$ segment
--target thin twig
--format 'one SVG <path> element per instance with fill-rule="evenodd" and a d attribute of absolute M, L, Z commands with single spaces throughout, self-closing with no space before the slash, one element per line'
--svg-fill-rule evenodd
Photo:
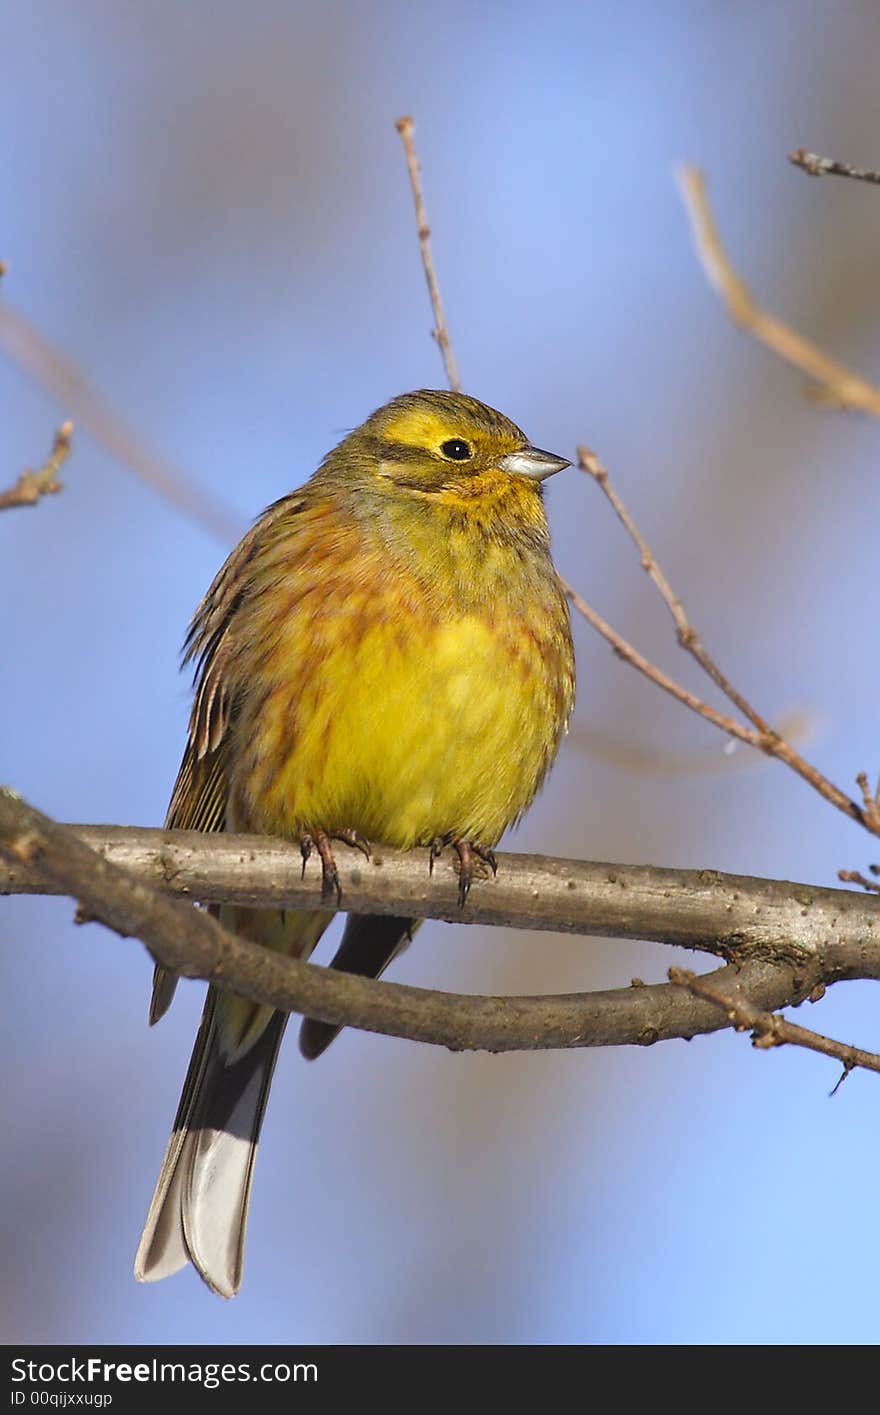
<path fill-rule="evenodd" d="M 410 116 L 402 116 L 396 120 L 395 126 L 402 139 L 414 203 L 421 257 L 434 317 L 434 328 L 432 332 L 442 354 L 448 385 L 452 391 L 461 392 L 461 384 L 445 318 L 430 242 L 430 228 L 428 224 L 421 182 L 420 165 L 414 142 L 414 119 Z"/>
<path fill-rule="evenodd" d="M 813 177 L 828 175 L 836 175 L 869 183 L 880 184 L 880 171 L 862 168 L 846 163 L 823 157 L 804 148 L 800 148 L 789 154 L 789 161 Z"/>
<path fill-rule="evenodd" d="M 727 715 L 721 713 L 671 679 L 618 634 L 563 580 L 563 588 L 576 608 L 621 656 L 668 693 L 726 733 L 783 762 L 810 784 L 829 803 L 873 834 L 880 835 L 880 814 L 875 805 L 868 809 L 867 778 L 861 773 L 859 783 L 866 806 L 861 806 L 827 778 L 774 729 L 733 686 L 706 650 L 688 618 L 681 600 L 675 593 L 631 515 L 613 486 L 607 470 L 582 446 L 578 451 L 579 466 L 594 478 L 610 502 L 639 552 L 642 565 L 657 588 L 675 623 L 679 643 L 692 654 L 710 678 L 754 727 L 746 727 Z"/>
<path fill-rule="evenodd" d="M 683 987 L 693 995 L 714 1003 L 725 1011 L 729 1023 L 738 1031 L 751 1031 L 753 1046 L 764 1049 L 790 1044 L 829 1056 L 843 1065 L 845 1075 L 857 1067 L 880 1074 L 880 1055 L 838 1041 L 790 1022 L 782 1016 L 757 1007 L 744 996 L 732 996 L 719 985 L 717 973 L 707 977 L 695 974 L 689 970 L 674 967 L 667 970 L 670 983 Z"/>
<path fill-rule="evenodd" d="M 73 423 L 67 420 L 57 429 L 49 457 L 38 471 L 26 469 L 14 485 L 0 494 L 0 511 L 15 507 L 35 505 L 43 496 L 60 492 L 63 484 L 57 479 L 60 470 L 70 453 L 73 430 Z"/>
<path fill-rule="evenodd" d="M 726 254 L 710 207 L 703 173 L 694 166 L 685 166 L 678 173 L 679 184 L 690 220 L 692 233 L 697 252 L 709 281 L 723 299 L 734 322 L 746 330 L 778 356 L 807 374 L 818 385 L 814 392 L 821 400 L 845 408 L 858 409 L 880 418 L 880 389 L 821 351 L 818 347 L 766 312 L 757 304 L 746 284 L 733 268 Z"/>
<path fill-rule="evenodd" d="M 875 791 L 872 792 L 867 773 L 862 772 L 857 775 L 856 780 L 861 792 L 865 814 L 875 832 L 880 834 L 880 779 Z"/>
<path fill-rule="evenodd" d="M 611 481 L 607 470 L 589 449 L 580 445 L 577 450 L 578 466 L 596 481 L 638 550 L 642 566 L 655 585 L 675 624 L 678 642 L 698 663 L 724 694 L 753 725 L 758 733 L 766 737 L 772 733 L 770 726 L 726 678 L 705 649 L 696 630 L 687 617 L 682 601 L 674 592 L 663 571 Z"/>
<path fill-rule="evenodd" d="M 225 546 L 237 541 L 242 533 L 242 517 L 215 494 L 202 488 L 182 470 L 149 445 L 94 387 L 74 361 L 62 350 L 53 344 L 21 313 L 2 300 L 0 304 L 0 346 L 9 358 L 71 413 L 80 431 L 84 430 L 111 455 L 187 516 L 200 524 Z"/>
<path fill-rule="evenodd" d="M 875 894 L 880 894 L 880 881 L 876 880 L 870 880 L 858 871 L 842 869 L 838 871 L 838 878 L 843 882 L 856 884 L 866 891 Z"/>
<path fill-rule="evenodd" d="M 663 689 L 723 731 L 770 756 L 783 760 L 840 811 L 876 834 L 880 834 L 880 815 L 867 813 L 795 751 L 794 747 L 779 735 L 726 678 L 705 649 L 675 593 L 596 456 L 582 446 L 578 450 L 579 466 L 598 482 L 639 551 L 643 567 L 651 577 L 675 623 L 678 640 L 741 713 L 751 722 L 751 729 L 720 712 L 670 678 L 622 637 L 560 576 L 562 588 L 574 606 L 624 659 Z M 436 323 L 435 334 L 443 355 L 451 388 L 459 389 L 458 377 L 446 328 L 430 246 L 411 117 L 402 117 L 395 122 L 404 144 L 414 198 L 422 257 Z M 707 201 L 703 177 L 694 167 L 681 172 L 681 182 L 698 232 L 698 241 L 707 261 L 711 253 L 714 271 L 724 271 L 727 284 L 738 289 L 739 308 L 754 311 L 754 303 L 725 260 Z"/>
<path fill-rule="evenodd" d="M 609 625 L 592 607 L 561 575 L 562 588 L 574 607 L 609 644 L 620 658 L 627 662 L 668 694 L 727 734 L 759 750 L 767 751 L 764 740 L 758 732 L 739 723 L 733 718 L 718 711 L 695 694 L 678 683 L 643 655 L 627 640 Z"/>
<path fill-rule="evenodd" d="M 679 778 L 695 776 L 717 776 L 763 768 L 763 755 L 738 750 L 739 740 L 731 739 L 720 752 L 716 744 L 697 744 L 679 751 L 669 750 L 654 743 L 642 742 L 634 735 L 618 733 L 598 723 L 580 720 L 571 724 L 566 741 L 567 747 L 626 771 L 646 775 Z M 780 714 L 776 730 L 799 748 L 815 739 L 817 719 L 809 710 L 794 708 Z"/>

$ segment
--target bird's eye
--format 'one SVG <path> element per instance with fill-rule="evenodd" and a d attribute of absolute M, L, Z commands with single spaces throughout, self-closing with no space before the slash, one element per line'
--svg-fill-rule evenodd
<path fill-rule="evenodd" d="M 457 438 L 446 440 L 439 448 L 444 457 L 457 461 L 469 460 L 473 455 L 473 449 L 467 441 Z"/>

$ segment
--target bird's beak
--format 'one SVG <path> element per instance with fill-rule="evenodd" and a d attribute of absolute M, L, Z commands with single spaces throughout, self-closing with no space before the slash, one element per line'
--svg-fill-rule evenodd
<path fill-rule="evenodd" d="M 499 461 L 498 465 L 502 471 L 526 476 L 540 481 L 562 470 L 570 465 L 569 461 L 554 454 L 532 447 L 527 447 L 504 455 Z"/>

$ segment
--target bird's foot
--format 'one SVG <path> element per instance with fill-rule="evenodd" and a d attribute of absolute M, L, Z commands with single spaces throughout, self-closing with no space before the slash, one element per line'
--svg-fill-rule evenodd
<path fill-rule="evenodd" d="M 494 851 L 478 842 L 458 838 L 454 838 L 449 842 L 456 852 L 459 863 L 459 907 L 464 908 L 474 877 L 487 878 L 489 871 L 481 867 L 486 865 L 494 877 L 497 873 L 497 861 Z M 437 837 L 432 841 L 429 852 L 429 873 L 433 873 L 434 862 L 440 855 L 446 842 L 443 838 Z"/>
<path fill-rule="evenodd" d="M 302 874 L 304 878 L 306 864 L 313 851 L 317 852 L 321 860 L 322 868 L 322 896 L 326 897 L 335 893 L 338 903 L 341 899 L 342 891 L 331 842 L 335 839 L 361 851 L 367 859 L 371 858 L 371 849 L 369 843 L 360 833 L 353 829 L 330 832 L 317 829 L 303 835 L 300 842 L 300 850 L 302 858 Z"/>
<path fill-rule="evenodd" d="M 331 833 L 331 837 L 359 850 L 367 859 L 371 859 L 371 848 L 369 842 L 357 831 L 352 828 Z"/>

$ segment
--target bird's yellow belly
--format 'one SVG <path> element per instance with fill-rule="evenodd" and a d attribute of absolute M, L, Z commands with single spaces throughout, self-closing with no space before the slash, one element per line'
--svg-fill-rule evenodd
<path fill-rule="evenodd" d="M 359 830 L 367 839 L 404 848 L 453 834 L 492 845 L 530 802 L 553 754 L 561 728 L 559 684 L 553 680 L 556 660 L 534 636 L 507 622 L 504 633 L 483 617 L 465 616 L 450 622 L 421 625 L 380 620 L 361 634 L 355 650 L 343 634 L 337 647 L 314 660 L 308 681 L 275 687 L 265 707 L 262 731 L 267 747 L 251 799 L 261 800 L 262 829 L 295 836 L 307 830 Z"/>

